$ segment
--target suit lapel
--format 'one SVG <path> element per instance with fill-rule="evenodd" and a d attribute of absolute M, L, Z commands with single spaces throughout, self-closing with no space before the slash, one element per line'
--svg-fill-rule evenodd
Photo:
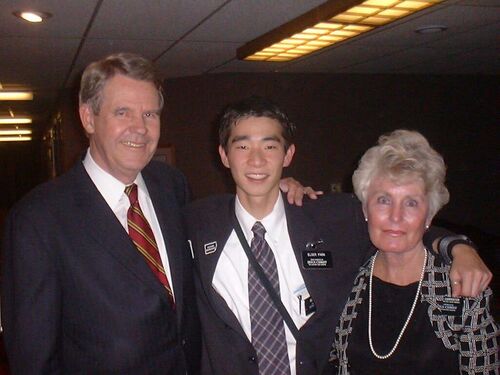
<path fill-rule="evenodd" d="M 234 207 L 235 201 L 233 196 L 228 202 L 227 206 L 221 207 L 216 222 L 211 223 L 211 230 L 207 231 L 212 237 L 204 237 L 205 232 L 201 233 L 201 237 L 200 246 L 204 246 L 204 248 L 199 250 L 198 262 L 199 272 L 204 291 L 210 302 L 213 309 L 222 320 L 237 332 L 239 332 L 242 337 L 247 338 L 238 320 L 223 298 L 216 292 L 212 285 L 212 281 L 218 261 L 226 243 L 233 230 L 233 221 Z M 216 251 L 212 253 L 207 249 L 208 254 L 205 252 L 205 245 L 215 241 L 217 245 Z"/>
<path fill-rule="evenodd" d="M 176 309 L 179 322 L 182 316 L 183 304 L 182 305 L 184 289 L 183 288 L 183 261 L 187 255 L 182 252 L 188 252 L 185 234 L 182 225 L 182 220 L 179 205 L 172 186 L 165 181 L 161 182 L 145 169 L 142 174 L 146 184 L 160 226 L 166 249 L 172 281 L 172 285 L 176 301 Z"/>
<path fill-rule="evenodd" d="M 288 231 L 293 250 L 301 273 L 308 291 L 319 309 L 318 302 L 321 301 L 321 296 L 319 295 L 325 286 L 318 282 L 318 278 L 315 276 L 315 272 L 324 272 L 322 271 L 309 271 L 304 268 L 303 265 L 302 253 L 307 249 L 308 244 L 312 244 L 316 243 L 322 239 L 319 234 L 317 227 L 306 214 L 303 208 L 291 205 L 287 201 L 284 196 L 285 209 Z"/>
<path fill-rule="evenodd" d="M 124 229 L 102 196 L 99 192 L 86 172 L 82 164 L 79 162 L 73 170 L 75 178 L 75 206 L 82 216 L 82 230 L 95 240 L 96 244 L 104 251 L 108 252 L 113 258 L 131 272 L 142 282 L 159 293 L 165 300 L 168 304 L 167 296 L 162 286 L 158 282 L 142 257 L 137 250 Z"/>

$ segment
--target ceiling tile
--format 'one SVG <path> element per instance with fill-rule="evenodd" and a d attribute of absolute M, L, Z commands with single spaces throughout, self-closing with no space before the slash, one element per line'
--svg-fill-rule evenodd
<path fill-rule="evenodd" d="M 441 54 L 435 59 L 428 63 L 415 64 L 415 65 L 406 67 L 405 73 L 418 74 L 496 74 L 500 74 L 500 68 L 498 61 L 500 54 L 500 49 L 496 48 L 480 48 L 470 51 L 464 51 L 444 56 Z"/>
<path fill-rule="evenodd" d="M 128 40 L 118 39 L 120 40 L 106 39 L 94 39 L 87 39 L 83 45 L 70 77 L 66 85 L 70 87 L 78 83 L 81 74 L 86 66 L 90 63 L 114 53 L 121 52 L 129 52 L 139 54 L 147 58 L 152 59 L 163 51 L 170 42 L 160 41 Z"/>
<path fill-rule="evenodd" d="M 497 0 L 458 0 L 457 3 L 461 5 L 476 6 L 484 6 L 499 7 L 499 1 Z"/>
<path fill-rule="evenodd" d="M 155 40 L 176 40 L 192 28 L 222 4 L 225 0 L 161 0 L 143 0 L 139 1 L 133 0 L 107 0 L 104 1 L 89 35 L 95 38 L 124 39 L 125 35 L 127 39 Z"/>
<path fill-rule="evenodd" d="M 22 38 L 16 37 L 10 38 L 0 38 L 0 51 L 9 51 L 7 59 L 0 59 L 0 81 L 3 84 L 17 84 L 26 85 L 36 88 L 60 88 L 67 73 L 72 60 L 76 52 L 80 40 L 76 39 Z"/>
<path fill-rule="evenodd" d="M 445 38 L 443 38 L 429 42 L 425 45 L 435 48 L 458 49 L 471 49 L 482 48 L 490 46 L 494 47 L 499 44 L 500 26 L 500 22 L 498 22 L 459 33 L 452 33 Z"/>
<path fill-rule="evenodd" d="M 207 41 L 218 41 L 247 42 L 299 16 L 324 2 L 324 0 L 303 0 L 299 1 L 281 0 L 275 0 L 271 1 L 265 0 L 233 0 L 199 27 L 187 36 L 186 40 Z"/>
<path fill-rule="evenodd" d="M 379 58 L 398 51 L 402 48 L 396 46 L 360 45 L 351 44 L 349 45 L 340 45 L 317 54 L 290 64 L 279 70 L 289 72 L 313 72 L 334 73 L 356 64 L 360 64 L 373 59 Z"/>
<path fill-rule="evenodd" d="M 350 66 L 347 66 L 338 70 L 339 73 L 365 73 L 384 74 L 407 73 L 406 68 L 418 64 L 426 64 L 440 56 L 440 51 L 430 48 L 422 47 L 418 47 L 395 52 L 381 57 L 372 59 L 363 63 L 354 64 Z"/>
<path fill-rule="evenodd" d="M 235 53 L 238 43 L 189 42 L 184 41 L 177 44 L 159 59 L 156 63 L 161 72 L 168 78 L 186 75 L 193 75 L 202 74 L 214 67 L 216 67 L 232 59 L 235 59 Z"/>

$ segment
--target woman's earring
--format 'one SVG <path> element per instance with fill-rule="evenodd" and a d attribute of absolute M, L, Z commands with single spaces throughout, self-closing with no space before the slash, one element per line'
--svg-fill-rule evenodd
<path fill-rule="evenodd" d="M 368 218 L 366 216 L 365 218 L 365 222 L 368 222 Z"/>

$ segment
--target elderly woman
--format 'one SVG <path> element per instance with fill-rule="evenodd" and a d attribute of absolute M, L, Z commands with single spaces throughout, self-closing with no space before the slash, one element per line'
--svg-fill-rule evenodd
<path fill-rule="evenodd" d="M 336 330 L 331 359 L 338 367 L 338 374 L 498 374 L 498 327 L 489 312 L 490 289 L 486 289 L 480 296 L 473 298 L 452 298 L 449 268 L 438 256 L 424 248 L 422 238 L 436 212 L 449 201 L 449 193 L 444 185 L 445 167 L 443 159 L 417 131 L 397 130 L 387 136 L 380 137 L 378 144 L 366 152 L 353 176 L 353 185 L 357 196 L 361 201 L 371 240 L 377 251 L 360 269 Z"/>

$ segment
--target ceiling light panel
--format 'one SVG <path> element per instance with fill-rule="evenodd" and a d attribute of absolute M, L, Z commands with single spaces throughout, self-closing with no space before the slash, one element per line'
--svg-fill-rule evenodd
<path fill-rule="evenodd" d="M 26 129 L 22 129 L 4 130 L 0 129 L 0 136 L 5 136 L 10 135 L 8 136 L 19 135 L 30 135 L 32 134 L 32 130 Z"/>
<path fill-rule="evenodd" d="M 248 43 L 237 51 L 238 58 L 253 61 L 289 61 L 315 51 L 354 37 L 378 27 L 397 20 L 408 15 L 439 3 L 444 0 L 368 0 L 364 1 L 350 1 L 351 7 L 341 12 L 326 14 L 329 4 L 325 4 L 290 22 Z M 300 19 L 314 13 L 315 22 L 304 27 Z M 292 28 L 296 24 L 303 26 L 284 38 L 278 36 L 284 34 L 286 29 Z M 303 49 L 308 53 L 298 53 L 304 46 L 314 47 L 314 49 Z M 319 20 L 317 14 L 322 12 L 326 10 L 324 15 L 325 19 Z M 273 38 L 273 32 L 279 37 L 274 37 L 274 42 L 270 42 Z M 263 47 L 264 39 L 268 44 Z M 258 48 L 251 47 L 255 44 Z"/>
<path fill-rule="evenodd" d="M 26 136 L 21 135 L 17 136 L 0 136 L 0 142 L 12 142 L 27 141 L 31 141 L 32 139 L 32 137 L 30 136 Z"/>
<path fill-rule="evenodd" d="M 32 123 L 32 119 L 28 117 L 3 117 L 5 118 L 0 118 L 0 124 L 3 125 L 7 125 L 26 124 L 30 124 Z"/>
<path fill-rule="evenodd" d="M 3 101 L 11 100 L 9 101 L 28 100 L 33 100 L 33 92 L 17 91 L 0 91 L 0 100 L 5 100 Z"/>

